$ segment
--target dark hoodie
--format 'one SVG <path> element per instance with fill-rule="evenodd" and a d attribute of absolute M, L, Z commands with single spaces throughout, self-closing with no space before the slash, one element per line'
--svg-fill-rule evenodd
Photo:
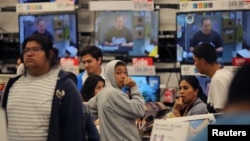
<path fill-rule="evenodd" d="M 92 113 L 95 118 L 99 118 L 100 124 L 100 131 L 101 141 L 139 141 L 140 137 L 135 122 L 136 119 L 144 116 L 145 112 L 144 106 L 145 104 L 143 97 L 136 86 L 131 88 L 131 99 L 119 88 L 115 79 L 115 67 L 117 63 L 123 61 L 117 60 L 113 60 L 106 64 L 105 69 L 105 76 L 106 86 L 93 98 L 87 103 Z"/>

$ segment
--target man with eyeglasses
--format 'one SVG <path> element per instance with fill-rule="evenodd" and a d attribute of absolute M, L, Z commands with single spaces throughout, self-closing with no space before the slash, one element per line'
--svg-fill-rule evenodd
<path fill-rule="evenodd" d="M 83 128 L 84 120 L 82 112 L 82 105 L 80 93 L 77 89 L 72 79 L 72 75 L 62 70 L 59 64 L 58 54 L 58 50 L 54 48 L 52 42 L 47 38 L 42 35 L 35 34 L 30 36 L 25 39 L 22 45 L 23 53 L 24 73 L 15 77 L 10 79 L 7 84 L 3 96 L 1 105 L 6 111 L 8 126 L 8 134 L 9 140 L 24 141 L 38 141 L 42 140 L 55 141 L 83 141 Z"/>
<path fill-rule="evenodd" d="M 80 91 L 82 87 L 89 74 L 91 73 L 95 74 L 100 75 L 105 79 L 104 74 L 104 68 L 102 66 L 103 57 L 102 50 L 99 48 L 95 46 L 86 46 L 81 50 L 79 54 L 84 67 L 85 71 L 84 71 L 77 75 L 77 86 Z"/>

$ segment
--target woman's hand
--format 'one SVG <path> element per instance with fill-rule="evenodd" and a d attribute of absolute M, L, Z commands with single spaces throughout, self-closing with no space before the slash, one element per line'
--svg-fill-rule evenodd
<path fill-rule="evenodd" d="M 183 102 L 181 97 L 180 97 L 176 99 L 175 102 L 174 106 L 173 107 L 173 114 L 177 117 L 181 117 L 181 111 L 185 106 L 185 104 Z"/>

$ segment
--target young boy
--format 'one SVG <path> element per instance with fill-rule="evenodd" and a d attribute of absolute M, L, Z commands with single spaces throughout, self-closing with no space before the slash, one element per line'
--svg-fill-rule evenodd
<path fill-rule="evenodd" d="M 135 82 L 130 78 L 128 76 L 126 65 L 123 61 L 117 60 L 113 60 L 106 64 L 105 69 L 105 77 L 106 85 L 98 94 L 87 103 L 92 113 L 95 118 L 99 118 L 100 124 L 100 135 L 102 141 L 119 140 L 139 141 L 140 137 L 135 122 L 136 119 L 144 116 L 145 112 L 144 106 L 145 104 L 144 99 L 137 87 Z M 121 90 L 125 86 L 130 88 L 131 94 L 131 98 L 125 93 Z"/>

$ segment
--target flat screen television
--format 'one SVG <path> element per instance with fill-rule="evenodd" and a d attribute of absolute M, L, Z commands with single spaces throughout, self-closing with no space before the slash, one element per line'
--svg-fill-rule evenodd
<path fill-rule="evenodd" d="M 95 11 L 95 45 L 102 49 L 104 56 L 110 56 L 121 57 L 119 56 L 128 57 L 137 57 L 148 56 L 156 58 L 158 57 L 158 39 L 159 17 L 159 11 Z"/>
<path fill-rule="evenodd" d="M 52 13 L 48 14 L 38 14 L 20 15 L 18 20 L 19 24 L 19 30 L 20 44 L 22 44 L 25 38 L 33 34 L 42 34 L 49 38 L 53 43 L 55 47 L 59 50 L 59 57 L 75 57 L 77 54 L 78 47 L 77 28 L 77 14 L 75 13 L 60 13 L 62 14 L 57 13 L 53 14 Z"/>
<path fill-rule="evenodd" d="M 231 10 L 229 11 L 215 11 L 183 12 L 177 12 L 176 17 L 176 35 L 177 61 L 189 64 L 189 63 L 193 63 L 192 52 L 190 49 L 191 47 L 206 41 L 216 47 L 221 46 L 223 47 L 222 53 L 218 53 L 218 59 L 222 62 L 227 65 L 231 65 L 233 57 L 237 56 L 239 51 L 245 48 L 250 49 L 250 27 L 248 26 L 250 19 L 250 10 Z M 210 36 L 206 35 L 202 36 L 200 31 L 207 32 L 209 27 L 220 35 L 217 38 L 216 35 Z M 197 34 L 198 37 L 196 39 L 194 36 L 198 31 L 200 34 Z M 215 38 L 215 41 L 211 42 L 212 39 Z M 210 26 L 209 26 L 208 19 L 210 20 Z"/>
<path fill-rule="evenodd" d="M 136 82 L 137 86 L 139 89 L 139 90 L 142 94 L 145 100 L 145 102 L 159 102 L 160 100 L 160 77 L 158 76 L 138 76 L 130 75 L 132 76 L 128 76 L 130 77 Z"/>

